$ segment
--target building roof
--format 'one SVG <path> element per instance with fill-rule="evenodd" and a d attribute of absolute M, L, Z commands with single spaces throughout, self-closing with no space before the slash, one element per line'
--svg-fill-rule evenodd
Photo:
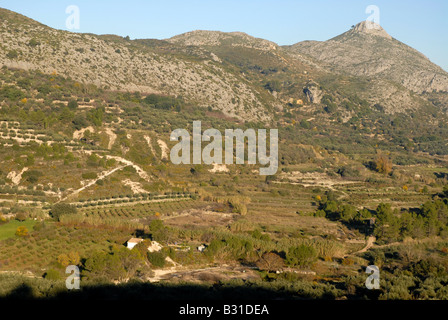
<path fill-rule="evenodd" d="M 132 238 L 127 241 L 129 243 L 139 243 L 143 241 L 143 239 L 139 238 Z"/>

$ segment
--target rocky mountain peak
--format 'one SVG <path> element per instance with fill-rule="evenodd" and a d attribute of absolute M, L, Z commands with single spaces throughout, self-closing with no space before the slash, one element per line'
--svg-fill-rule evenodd
<path fill-rule="evenodd" d="M 378 24 L 372 21 L 366 20 L 359 23 L 352 28 L 351 32 L 356 33 L 360 33 L 373 35 L 389 39 L 392 39 L 392 37 Z"/>

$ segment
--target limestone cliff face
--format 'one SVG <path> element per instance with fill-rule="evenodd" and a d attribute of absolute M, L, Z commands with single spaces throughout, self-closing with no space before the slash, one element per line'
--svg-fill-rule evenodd
<path fill-rule="evenodd" d="M 307 97 L 309 102 L 312 103 L 317 104 L 321 103 L 322 97 L 323 97 L 323 93 L 320 89 L 318 84 L 314 82 L 309 82 L 304 88 L 304 93 L 305 93 Z"/>

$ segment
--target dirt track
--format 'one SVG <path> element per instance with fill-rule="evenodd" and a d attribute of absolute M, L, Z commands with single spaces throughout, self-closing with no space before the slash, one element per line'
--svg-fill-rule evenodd
<path fill-rule="evenodd" d="M 373 236 L 369 236 L 366 242 L 365 248 L 364 246 L 361 250 L 354 252 L 350 253 L 344 256 L 344 257 L 351 256 L 357 254 L 366 252 L 371 248 L 373 247 L 376 240 L 377 239 Z"/>
<path fill-rule="evenodd" d="M 251 268 L 247 268 L 236 265 L 228 265 L 224 264 L 219 266 L 207 267 L 192 269 L 186 268 L 179 265 L 166 269 L 154 270 L 154 276 L 147 278 L 151 282 L 156 282 L 164 280 L 193 281 L 215 281 L 233 279 L 255 279 L 259 278 Z"/>

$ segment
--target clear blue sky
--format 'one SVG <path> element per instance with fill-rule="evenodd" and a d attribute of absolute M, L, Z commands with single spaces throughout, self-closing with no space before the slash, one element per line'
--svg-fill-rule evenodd
<path fill-rule="evenodd" d="M 148 0 L 128 0 L 124 1 L 110 0 L 0 0 L 0 6 L 23 14 L 53 28 L 66 29 L 65 21 L 69 15 L 64 12 L 68 5 L 77 5 L 80 10 L 80 29 L 75 31 L 85 33 L 128 35 L 132 38 L 151 38 L 164 39 L 182 33 L 198 29 L 226 31 L 242 31 L 254 36 L 270 40 L 282 45 L 291 44 L 305 40 L 326 40 L 346 31 L 354 24 L 366 19 L 370 15 L 365 12 L 368 5 L 376 5 L 380 10 L 380 23 L 390 35 L 420 51 L 437 64 L 448 70 L 448 0 L 388 0 L 317 0 L 313 1 L 291 0 L 163 0 L 156 1 Z"/>

